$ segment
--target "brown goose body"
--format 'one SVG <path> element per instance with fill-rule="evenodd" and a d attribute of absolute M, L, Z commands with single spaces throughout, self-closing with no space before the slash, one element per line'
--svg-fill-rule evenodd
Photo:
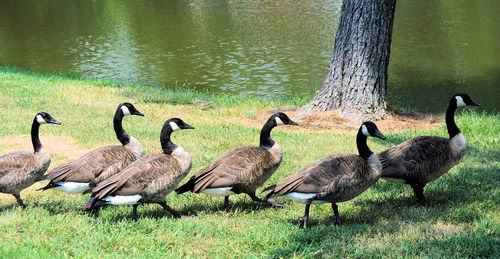
<path fill-rule="evenodd" d="M 117 174 L 102 182 L 92 190 L 93 196 L 98 199 L 103 199 L 109 196 L 127 196 L 140 195 L 141 197 L 138 203 L 157 203 L 165 201 L 165 198 L 187 174 L 191 167 L 191 157 L 184 151 L 180 151 L 185 155 L 178 157 L 172 155 L 168 155 L 164 153 L 157 153 L 146 156 L 139 159 Z"/>
<path fill-rule="evenodd" d="M 248 146 L 237 148 L 228 152 L 194 175 L 192 178 L 195 182 L 193 192 L 195 193 L 206 192 L 213 195 L 217 195 L 217 188 L 231 188 L 226 192 L 220 192 L 224 197 L 227 192 L 231 192 L 236 194 L 243 193 L 254 193 L 263 183 L 269 179 L 279 166 L 282 160 L 283 152 L 280 146 L 276 143 L 269 149 L 265 149 L 259 146 Z"/>
<path fill-rule="evenodd" d="M 382 166 L 380 162 L 374 155 L 366 160 L 357 155 L 349 155 L 335 154 L 316 161 L 303 168 L 295 174 L 285 179 L 276 185 L 270 198 L 281 196 L 286 196 L 291 199 L 299 202 L 306 203 L 308 199 L 313 199 L 312 203 L 341 202 L 349 200 L 357 196 L 363 192 L 369 187 L 378 181 L 381 176 L 382 170 Z"/>
<path fill-rule="evenodd" d="M 421 136 L 406 141 L 396 146 L 390 148 L 382 152 L 377 155 L 382 163 L 383 169 L 382 178 L 386 180 L 394 182 L 426 184 L 440 177 L 459 162 L 465 153 L 466 147 L 466 142 L 464 137 L 461 133 L 451 139 L 432 136 Z"/>
<path fill-rule="evenodd" d="M 35 183 L 45 173 L 49 166 L 51 161 L 50 156 L 46 150 L 42 148 L 39 152 L 21 151 L 13 152 L 0 156 L 0 192 L 11 194 L 15 196 L 20 194 L 21 191 Z"/>
<path fill-rule="evenodd" d="M 117 173 L 142 156 L 143 150 L 142 146 L 139 141 L 125 132 L 122 126 L 122 121 L 125 116 L 131 115 L 144 116 L 131 103 L 123 103 L 118 106 L 113 119 L 113 124 L 116 136 L 122 145 L 107 146 L 95 149 L 75 160 L 57 167 L 48 174 L 43 176 L 42 180 L 46 179 L 50 181 L 47 185 L 39 190 L 44 190 L 53 189 L 69 193 L 82 193 L 95 186 L 99 183 Z"/>
<path fill-rule="evenodd" d="M 104 180 L 117 173 L 142 156 L 142 148 L 137 140 L 134 139 L 128 144 L 124 146 L 117 145 L 101 147 L 94 150 L 84 155 L 78 159 L 62 165 L 54 169 L 47 175 L 44 178 L 53 182 L 65 182 L 88 183 L 88 187 L 93 187 L 95 186 Z M 79 193 L 83 191 L 78 191 L 75 193 Z"/>

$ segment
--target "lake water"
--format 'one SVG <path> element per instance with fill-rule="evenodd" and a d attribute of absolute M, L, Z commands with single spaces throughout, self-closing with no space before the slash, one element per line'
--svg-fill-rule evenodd
<path fill-rule="evenodd" d="M 75 0 L 27 0 L 23 1 L 1 0 L 0 5 L 0 64 L 14 66 L 38 72 L 73 72 L 94 78 L 111 78 L 166 87 L 186 87 L 230 94 L 240 94 L 270 97 L 302 95 L 313 95 L 321 86 L 326 74 L 333 49 L 335 33 L 342 1 L 310 1 L 298 0 L 276 1 L 261 0 L 245 1 L 158 1 L 112 0 L 79 1 Z M 417 108 L 424 111 L 443 111 L 450 96 L 456 92 L 467 92 L 486 109 L 491 111 L 500 109 L 500 1 L 465 1 L 448 0 L 444 1 L 399 1 L 396 9 L 388 85 L 388 102 L 393 105 Z"/>

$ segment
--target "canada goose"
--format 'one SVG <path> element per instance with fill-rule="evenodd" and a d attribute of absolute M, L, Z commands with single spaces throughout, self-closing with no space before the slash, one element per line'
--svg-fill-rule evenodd
<path fill-rule="evenodd" d="M 223 210 L 226 210 L 229 204 L 229 196 L 235 194 L 245 193 L 249 195 L 253 201 L 267 202 L 275 206 L 279 205 L 272 200 L 264 201 L 255 196 L 256 189 L 262 185 L 275 171 L 279 166 L 282 160 L 283 152 L 280 146 L 270 138 L 270 133 L 273 128 L 280 125 L 299 125 L 294 122 L 284 113 L 279 112 L 272 115 L 264 125 L 261 131 L 259 146 L 247 146 L 241 147 L 231 150 L 215 161 L 192 176 L 187 183 L 175 190 L 179 194 L 189 191 L 196 193 L 204 193 L 215 196 L 225 196 Z"/>
<path fill-rule="evenodd" d="M 42 176 L 42 180 L 46 179 L 51 181 L 46 186 L 37 190 L 47 190 L 52 188 L 56 190 L 71 193 L 81 193 L 95 186 L 100 182 L 115 174 L 137 159 L 142 157 L 143 149 L 139 141 L 125 132 L 122 126 L 122 121 L 125 116 L 132 115 L 145 116 L 140 112 L 130 103 L 121 103 L 118 107 L 115 113 L 113 121 L 115 133 L 118 139 L 123 145 L 107 146 L 95 149 L 79 158 L 78 159 L 62 165 L 54 169 L 48 174 Z"/>
<path fill-rule="evenodd" d="M 61 123 L 53 118 L 51 115 L 45 112 L 39 112 L 35 117 L 32 124 L 31 132 L 31 136 L 34 152 L 28 151 L 21 151 L 11 152 L 4 155 L 0 156 L 0 192 L 11 194 L 15 197 L 20 206 L 26 207 L 20 197 L 20 192 L 34 183 L 45 173 L 50 164 L 50 155 L 43 147 L 39 138 L 39 126 L 42 124 L 55 124 L 60 125 Z"/>
<path fill-rule="evenodd" d="M 465 138 L 457 126 L 454 119 L 454 115 L 456 108 L 468 105 L 479 106 L 466 94 L 456 94 L 450 99 L 446 114 L 446 122 L 449 138 L 445 138 L 433 136 L 420 136 L 406 141 L 396 146 L 390 148 L 378 154 L 378 156 L 383 166 L 382 178 L 389 181 L 410 184 L 419 203 L 423 203 L 425 200 L 423 189 L 426 184 L 438 178 L 458 163 L 465 153 L 466 146 L 466 142 Z"/>
<path fill-rule="evenodd" d="M 311 204 L 331 203 L 336 218 L 336 222 L 339 226 L 341 222 L 336 203 L 346 201 L 352 199 L 360 194 L 376 182 L 381 176 L 382 166 L 376 155 L 374 155 L 367 145 L 367 136 L 385 139 L 373 122 L 364 122 L 359 129 L 356 140 L 359 155 L 334 154 L 316 161 L 303 168 L 295 174 L 285 179 L 276 185 L 268 187 L 264 191 L 273 190 L 263 199 L 271 199 L 278 196 L 282 196 L 292 200 L 306 204 L 304 216 L 300 220 L 300 228 L 306 228 L 309 216 L 309 209 Z"/>
<path fill-rule="evenodd" d="M 179 213 L 168 206 L 165 201 L 165 198 L 189 172 L 191 168 L 192 159 L 189 153 L 181 147 L 176 145 L 171 142 L 170 137 L 172 132 L 184 129 L 195 129 L 178 118 L 173 118 L 166 121 L 163 126 L 161 131 L 160 138 L 161 145 L 163 152 L 148 155 L 137 160 L 128 166 L 122 171 L 105 180 L 92 189 L 92 196 L 86 203 L 84 207 L 88 210 L 93 210 L 105 204 L 118 205 L 133 205 L 133 219 L 137 220 L 137 205 L 147 203 L 156 203 L 160 205 L 175 217 L 180 217 Z"/>

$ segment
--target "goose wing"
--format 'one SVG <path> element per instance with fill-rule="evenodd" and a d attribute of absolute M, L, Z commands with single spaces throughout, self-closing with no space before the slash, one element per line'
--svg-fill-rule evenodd
<path fill-rule="evenodd" d="M 207 188 L 229 187 L 230 186 L 241 183 L 249 182 L 265 169 L 270 167 L 272 163 L 271 154 L 261 147 L 255 146 L 245 146 L 230 151 L 201 170 L 194 176 L 195 180 L 195 186 L 193 192 L 197 193 L 202 191 Z"/>
<path fill-rule="evenodd" d="M 445 161 L 450 157 L 449 146 L 449 140 L 446 138 L 431 136 L 421 136 L 406 141 L 396 146 L 390 148 L 378 154 L 377 155 L 382 163 L 383 169 L 382 177 L 406 179 L 411 179 L 436 169 L 438 169 L 433 167 L 443 164 L 438 161 Z"/>
<path fill-rule="evenodd" d="M 19 184 L 27 178 L 32 177 L 30 173 L 36 170 L 40 169 L 40 164 L 36 160 L 33 152 L 23 151 L 19 151 L 17 152 L 13 152 L 0 156 L 0 186 L 14 186 Z"/>
<path fill-rule="evenodd" d="M 153 195 L 166 189 L 172 190 L 181 179 L 177 179 L 180 172 L 180 168 L 176 160 L 172 157 L 163 153 L 155 153 L 142 158 L 129 165 L 125 169 L 102 182 L 92 189 L 93 195 L 96 199 L 101 199 L 109 195 L 121 195 L 126 196 L 140 194 L 147 197 Z"/>
<path fill-rule="evenodd" d="M 277 184 L 273 191 L 273 196 L 280 196 L 288 194 L 292 192 L 307 193 L 314 193 L 318 194 L 328 192 L 337 188 L 340 183 L 345 179 L 354 177 L 356 170 L 354 170 L 356 163 L 364 162 L 361 157 L 354 155 L 347 155 L 335 154 L 316 161 L 308 165 L 295 174 L 283 180 Z"/>
<path fill-rule="evenodd" d="M 73 161 L 62 165 L 54 169 L 43 178 L 56 182 L 64 181 L 83 182 L 91 182 L 98 178 L 102 181 L 134 161 L 138 158 L 132 151 L 123 146 L 107 146 L 96 149 Z"/>

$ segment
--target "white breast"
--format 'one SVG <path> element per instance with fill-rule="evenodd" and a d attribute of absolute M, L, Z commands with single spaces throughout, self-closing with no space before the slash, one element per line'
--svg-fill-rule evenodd
<path fill-rule="evenodd" d="M 112 205 L 132 205 L 137 203 L 142 197 L 143 196 L 136 194 L 138 195 L 124 196 L 118 196 L 120 195 L 114 196 L 106 196 L 106 197 L 102 199 Z"/>
<path fill-rule="evenodd" d="M 457 135 L 450 139 L 450 147 L 453 152 L 457 152 L 458 153 L 463 151 L 466 147 L 466 140 L 463 134 L 461 133 L 457 134 Z"/>
<path fill-rule="evenodd" d="M 129 143 L 124 146 L 133 152 L 140 157 L 141 157 L 143 153 L 143 149 L 141 144 L 138 140 L 131 136 L 130 135 Z"/>
<path fill-rule="evenodd" d="M 190 154 L 181 147 L 179 146 L 177 146 L 174 150 L 171 155 L 175 158 L 176 158 L 183 172 L 189 171 L 191 168 L 192 162 L 192 158 Z"/>
<path fill-rule="evenodd" d="M 214 196 L 229 196 L 235 194 L 235 193 L 229 190 L 233 187 L 222 187 L 218 188 L 208 188 L 203 190 L 202 193 L 203 193 Z"/>
<path fill-rule="evenodd" d="M 89 189 L 89 183 L 69 182 L 57 182 L 56 184 L 61 185 L 59 186 L 54 188 L 55 190 L 65 192 L 74 194 L 78 193 L 82 193 L 87 190 Z"/>
<path fill-rule="evenodd" d="M 308 200 L 316 196 L 316 194 L 312 193 L 306 193 L 292 192 L 283 196 L 284 197 L 300 203 L 307 203 L 307 199 Z M 315 200 L 311 203 L 314 204 L 320 204 L 327 203 L 327 201 L 317 200 Z"/>
<path fill-rule="evenodd" d="M 370 167 L 373 171 L 374 173 L 380 177 L 382 173 L 382 165 L 377 155 L 373 154 L 367 160 Z"/>

